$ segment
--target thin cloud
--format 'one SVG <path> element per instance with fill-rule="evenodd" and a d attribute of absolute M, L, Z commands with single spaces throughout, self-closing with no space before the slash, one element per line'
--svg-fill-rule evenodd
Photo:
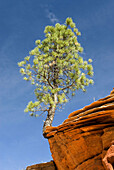
<path fill-rule="evenodd" d="M 46 12 L 47 15 L 46 15 L 49 20 L 53 23 L 55 23 L 59 21 L 59 20 L 55 15 L 55 14 L 47 9 Z"/>

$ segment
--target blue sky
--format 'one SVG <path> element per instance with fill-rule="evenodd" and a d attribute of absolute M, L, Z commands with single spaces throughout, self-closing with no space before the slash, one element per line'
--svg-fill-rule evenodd
<path fill-rule="evenodd" d="M 43 32 L 46 25 L 53 25 L 57 22 L 64 23 L 67 17 L 71 17 L 83 35 L 78 39 L 84 48 L 84 59 L 92 58 L 94 70 L 94 85 L 87 88 L 87 93 L 85 93 L 78 91 L 76 96 L 68 103 L 66 104 L 61 112 L 57 112 L 52 126 L 56 126 L 62 123 L 72 111 L 79 109 L 93 102 L 93 101 L 108 95 L 114 86 L 114 0 L 80 0 L 82 1 L 74 0 L 67 0 L 63 1 L 59 0 L 21 0 L 17 1 L 13 0 L 0 0 L 0 169 L 5 170 L 23 170 L 29 165 L 49 161 L 52 159 L 47 140 L 42 137 L 42 128 L 45 117 L 36 118 L 32 118 L 27 114 L 24 113 L 24 109 L 29 101 L 34 99 L 33 87 L 28 83 L 23 80 L 18 68 L 17 63 L 23 59 L 35 46 L 35 40 L 44 38 L 44 34 Z"/>

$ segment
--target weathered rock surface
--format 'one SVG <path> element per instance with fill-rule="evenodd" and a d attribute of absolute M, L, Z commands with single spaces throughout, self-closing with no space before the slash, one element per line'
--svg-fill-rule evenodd
<path fill-rule="evenodd" d="M 106 153 L 106 154 L 102 161 L 103 161 L 104 166 L 106 170 L 113 170 L 114 168 L 114 141 L 112 142 L 110 147 Z"/>
<path fill-rule="evenodd" d="M 58 169 L 59 170 L 102 170 L 106 169 L 106 166 L 102 164 L 104 163 L 102 161 L 105 156 L 106 159 L 106 154 L 111 145 L 111 143 L 114 139 L 114 88 L 110 95 L 104 98 L 94 102 L 91 104 L 85 107 L 84 108 L 74 112 L 69 115 L 68 119 L 65 120 L 62 125 L 60 125 L 57 127 L 47 127 L 46 132 L 46 136 L 48 139 L 50 145 L 50 149 L 52 154 L 53 159 Z M 113 164 L 112 157 L 110 162 L 111 162 L 112 166 L 114 166 Z"/>
<path fill-rule="evenodd" d="M 45 163 L 43 163 L 30 166 L 27 167 L 26 170 L 57 170 L 55 165 L 53 161 Z"/>

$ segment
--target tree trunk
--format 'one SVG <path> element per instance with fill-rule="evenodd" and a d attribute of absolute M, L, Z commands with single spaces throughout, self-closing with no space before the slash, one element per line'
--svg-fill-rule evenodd
<path fill-rule="evenodd" d="M 52 108 L 51 106 L 48 112 L 47 117 L 44 123 L 43 128 L 43 134 L 44 138 L 46 133 L 45 132 L 47 126 L 52 126 L 52 122 L 54 118 L 55 112 L 55 110 L 56 108 L 52 106 Z"/>
<path fill-rule="evenodd" d="M 44 123 L 43 128 L 43 135 L 45 138 L 46 133 L 45 132 L 47 126 L 52 126 L 52 124 L 54 117 L 57 104 L 57 93 L 55 93 L 54 96 L 54 104 L 50 106 L 49 110 L 48 111 L 47 117 Z"/>

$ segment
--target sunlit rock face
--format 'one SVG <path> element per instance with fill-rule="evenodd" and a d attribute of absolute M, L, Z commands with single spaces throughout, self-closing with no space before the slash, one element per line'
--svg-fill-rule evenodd
<path fill-rule="evenodd" d="M 106 151 L 106 155 L 104 157 L 102 161 L 103 161 L 103 164 L 106 170 L 113 170 L 114 168 L 114 141 L 112 141 L 111 145 L 107 152 Z"/>
<path fill-rule="evenodd" d="M 27 167 L 26 170 L 57 170 L 55 165 L 53 161 L 45 163 L 44 163 L 33 165 Z"/>
<path fill-rule="evenodd" d="M 106 97 L 94 102 L 91 104 L 85 107 L 70 114 L 68 118 L 62 124 L 57 127 L 47 127 L 46 132 L 46 136 L 48 139 L 50 145 L 50 149 L 52 154 L 53 159 L 58 169 L 59 170 L 94 170 L 98 169 L 99 170 L 103 170 L 107 168 L 104 162 L 103 162 L 106 157 L 107 152 L 111 145 L 111 142 L 114 141 L 114 89 L 113 89 L 109 96 Z M 110 163 L 113 168 L 113 159 L 111 159 Z"/>

